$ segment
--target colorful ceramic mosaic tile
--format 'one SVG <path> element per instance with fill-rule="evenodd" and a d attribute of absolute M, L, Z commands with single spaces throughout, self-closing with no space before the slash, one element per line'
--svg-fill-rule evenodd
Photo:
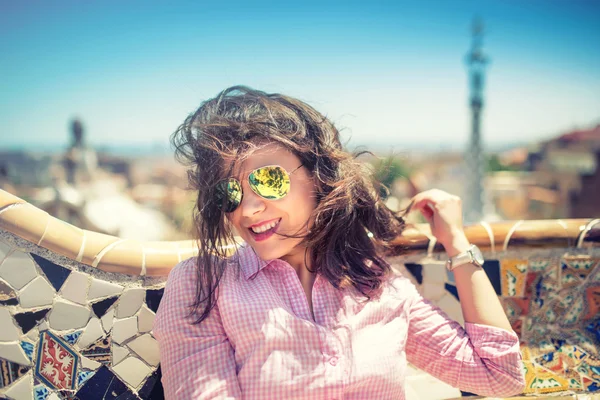
<path fill-rule="evenodd" d="M 32 360 L 33 358 L 34 346 L 32 343 L 24 341 L 20 342 L 20 344 L 21 347 L 29 359 Z"/>
<path fill-rule="evenodd" d="M 524 393 L 533 393 L 540 394 L 566 390 L 569 388 L 569 384 L 568 380 L 545 368 L 532 362 L 526 361 L 524 363 L 526 385 Z"/>
<path fill-rule="evenodd" d="M 8 386 L 15 381 L 20 377 L 29 371 L 29 367 L 8 361 L 0 359 L 0 388 Z"/>
<path fill-rule="evenodd" d="M 593 271 L 600 261 L 600 260 L 592 258 L 586 255 L 579 255 L 577 256 L 565 256 L 561 261 L 561 271 L 562 275 L 569 274 L 573 275 L 582 281 L 586 280 L 589 274 Z"/>
<path fill-rule="evenodd" d="M 592 379 L 586 376 L 582 375 L 582 387 L 583 385 L 585 391 L 588 392 L 600 392 L 600 381 Z"/>
<path fill-rule="evenodd" d="M 36 385 L 33 389 L 34 400 L 45 400 L 49 396 L 50 392 L 47 387 L 44 387 L 46 386 L 39 384 L 41 385 Z"/>
<path fill-rule="evenodd" d="M 107 337 L 99 340 L 85 349 L 81 351 L 81 354 L 90 359 L 94 361 L 99 362 L 103 364 L 109 364 L 111 360 L 111 337 Z"/>
<path fill-rule="evenodd" d="M 529 309 L 530 299 L 526 297 L 504 297 L 502 300 L 507 317 L 511 320 L 516 319 L 522 316 L 527 316 L 529 313 Z"/>
<path fill-rule="evenodd" d="M 586 320 L 595 318 L 600 315 L 600 285 L 596 285 L 585 288 L 585 297 L 587 308 L 587 312 L 583 319 Z"/>
<path fill-rule="evenodd" d="M 81 335 L 83 331 L 81 330 L 79 331 L 77 331 L 66 334 L 61 337 L 68 343 L 72 345 L 74 345 L 77 341 L 78 339 Z"/>
<path fill-rule="evenodd" d="M 500 264 L 501 270 L 501 275 L 502 295 L 513 297 L 523 296 L 526 282 L 526 275 L 528 267 L 528 260 L 503 259 Z"/>
<path fill-rule="evenodd" d="M 567 380 L 569 389 L 576 390 L 581 390 L 583 389 L 583 385 L 581 376 L 577 371 L 573 370 L 567 370 L 562 373 L 562 376 Z"/>
<path fill-rule="evenodd" d="M 588 353 L 583 349 L 577 346 L 573 345 L 562 345 L 557 351 L 564 354 L 568 357 L 573 360 L 573 365 L 576 366 L 580 364 L 588 358 Z"/>
<path fill-rule="evenodd" d="M 80 387 L 95 374 L 95 371 L 80 371 L 77 378 L 77 386 Z"/>
<path fill-rule="evenodd" d="M 35 373 L 37 378 L 41 380 L 46 385 L 55 389 L 75 389 L 76 375 L 79 357 L 74 350 L 70 348 L 67 344 L 49 331 L 45 331 L 40 334 L 40 340 L 38 344 L 38 350 Z"/>

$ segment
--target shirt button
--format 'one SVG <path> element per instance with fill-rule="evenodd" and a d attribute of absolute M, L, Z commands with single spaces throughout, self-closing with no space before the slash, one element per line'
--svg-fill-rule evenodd
<path fill-rule="evenodd" d="M 330 362 L 331 365 L 334 366 L 336 365 L 338 361 L 338 357 L 332 357 L 329 362 Z"/>

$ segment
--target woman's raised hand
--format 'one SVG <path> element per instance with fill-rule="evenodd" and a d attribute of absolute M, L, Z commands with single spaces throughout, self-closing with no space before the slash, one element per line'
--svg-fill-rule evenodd
<path fill-rule="evenodd" d="M 413 197 L 411 210 L 419 210 L 429 223 L 431 228 L 432 233 L 443 246 L 450 257 L 467 250 L 469 246 L 469 242 L 465 235 L 463 227 L 462 208 L 462 203 L 459 197 L 438 189 L 432 189 L 420 193 Z"/>

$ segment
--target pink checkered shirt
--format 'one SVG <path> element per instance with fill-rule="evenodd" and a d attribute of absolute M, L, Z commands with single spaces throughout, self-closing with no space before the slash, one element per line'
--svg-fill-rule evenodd
<path fill-rule="evenodd" d="M 513 333 L 495 327 L 466 323 L 464 329 L 433 304 L 422 298 L 408 278 L 396 275 L 389 279 L 380 297 L 365 303 L 353 294 L 354 290 L 339 291 L 320 275 L 316 277 L 312 293 L 314 320 L 311 314 L 304 290 L 293 267 L 281 260 L 262 261 L 248 245 L 239 250 L 241 273 L 236 275 L 237 263 L 230 263 L 220 283 L 218 301 L 208 318 L 199 324 L 191 324 L 188 312 L 196 291 L 196 266 L 193 258 L 178 264 L 170 274 L 155 322 L 154 333 L 159 343 L 166 399 L 211 399 L 215 398 L 280 399 L 404 399 L 407 361 L 455 387 L 482 395 L 507 396 L 520 393 L 524 387 L 518 337 Z"/>

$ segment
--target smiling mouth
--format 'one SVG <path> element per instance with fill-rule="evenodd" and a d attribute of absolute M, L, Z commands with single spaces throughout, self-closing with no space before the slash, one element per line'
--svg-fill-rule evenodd
<path fill-rule="evenodd" d="M 260 232 L 255 232 L 252 228 L 248 228 L 248 230 L 255 241 L 262 241 L 267 239 L 273 235 L 277 230 L 280 224 L 281 219 L 264 225 L 258 228 L 254 228 Z"/>

